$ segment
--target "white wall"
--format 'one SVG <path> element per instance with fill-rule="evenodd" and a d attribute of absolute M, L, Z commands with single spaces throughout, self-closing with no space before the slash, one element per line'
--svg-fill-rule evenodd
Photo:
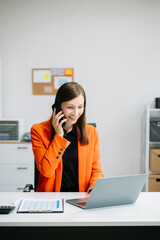
<path fill-rule="evenodd" d="M 160 95 L 160 33 L 159 29 L 160 23 L 160 1 L 152 0 L 83 0 L 79 1 L 73 0 L 0 0 L 0 55 L 3 65 L 3 91 L 2 98 L 3 104 L 2 117 L 21 117 L 25 119 L 25 131 L 29 131 L 32 124 L 48 119 L 51 114 L 51 106 L 56 96 L 38 96 L 32 95 L 32 88 L 31 69 L 45 67 L 73 67 L 75 71 L 75 80 L 83 86 L 87 95 L 87 122 L 97 121 L 100 140 L 102 166 L 105 176 L 114 175 L 136 173 L 140 172 L 141 158 L 141 119 L 146 105 Z"/>

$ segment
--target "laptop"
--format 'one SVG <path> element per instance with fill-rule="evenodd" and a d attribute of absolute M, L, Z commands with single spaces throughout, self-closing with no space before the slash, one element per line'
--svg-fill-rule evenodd
<path fill-rule="evenodd" d="M 84 198 L 72 199 L 67 199 L 66 202 L 81 208 L 86 209 L 96 208 L 103 207 L 113 206 L 117 205 L 130 204 L 134 203 L 137 199 L 149 175 L 145 174 L 137 174 L 135 175 L 123 176 L 113 177 L 99 178 L 96 182 L 93 189 L 89 195 L 88 193 L 88 196 Z"/>

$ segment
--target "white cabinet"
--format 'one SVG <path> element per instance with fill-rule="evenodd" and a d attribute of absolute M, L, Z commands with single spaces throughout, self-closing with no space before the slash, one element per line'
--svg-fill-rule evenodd
<path fill-rule="evenodd" d="M 24 186 L 28 183 L 29 183 L 34 185 L 34 156 L 33 156 L 31 143 L 0 143 L 0 191 L 23 191 Z"/>
<path fill-rule="evenodd" d="M 0 58 L 0 118 L 2 118 L 2 62 Z"/>
<path fill-rule="evenodd" d="M 153 148 L 160 148 L 160 141 L 156 142 L 150 141 L 150 119 L 155 117 L 160 118 L 160 109 L 154 108 L 150 108 L 149 105 L 146 109 L 145 116 L 146 116 L 145 137 L 145 149 L 144 164 L 144 172 L 148 174 L 160 174 L 160 172 L 154 172 L 154 173 L 150 171 L 150 149 Z M 148 181 L 145 186 L 145 191 L 148 191 L 149 185 L 149 181 Z"/>

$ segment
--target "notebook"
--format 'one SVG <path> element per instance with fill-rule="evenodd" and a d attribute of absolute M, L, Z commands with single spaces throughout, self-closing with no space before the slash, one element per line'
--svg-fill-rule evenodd
<path fill-rule="evenodd" d="M 117 205 L 129 204 L 134 203 L 137 199 L 147 179 L 148 175 L 146 174 L 135 174 L 137 175 L 121 176 L 115 177 L 99 178 L 96 182 L 94 187 L 90 194 L 88 194 L 88 196 L 84 198 L 72 199 L 67 199 L 66 202 L 71 204 L 82 208 L 85 209 L 104 207 L 112 206 Z"/>

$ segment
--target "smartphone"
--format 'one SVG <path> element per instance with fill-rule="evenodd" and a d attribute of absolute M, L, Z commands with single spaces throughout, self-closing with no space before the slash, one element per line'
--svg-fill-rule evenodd
<path fill-rule="evenodd" d="M 53 111 L 55 107 L 56 109 L 56 114 L 61 111 L 62 111 L 60 104 L 57 100 L 56 100 L 54 104 L 52 105 L 52 109 Z M 63 128 L 66 124 L 66 123 L 65 121 L 62 125 Z M 63 117 L 62 117 L 59 122 L 63 120 L 65 118 Z"/>

